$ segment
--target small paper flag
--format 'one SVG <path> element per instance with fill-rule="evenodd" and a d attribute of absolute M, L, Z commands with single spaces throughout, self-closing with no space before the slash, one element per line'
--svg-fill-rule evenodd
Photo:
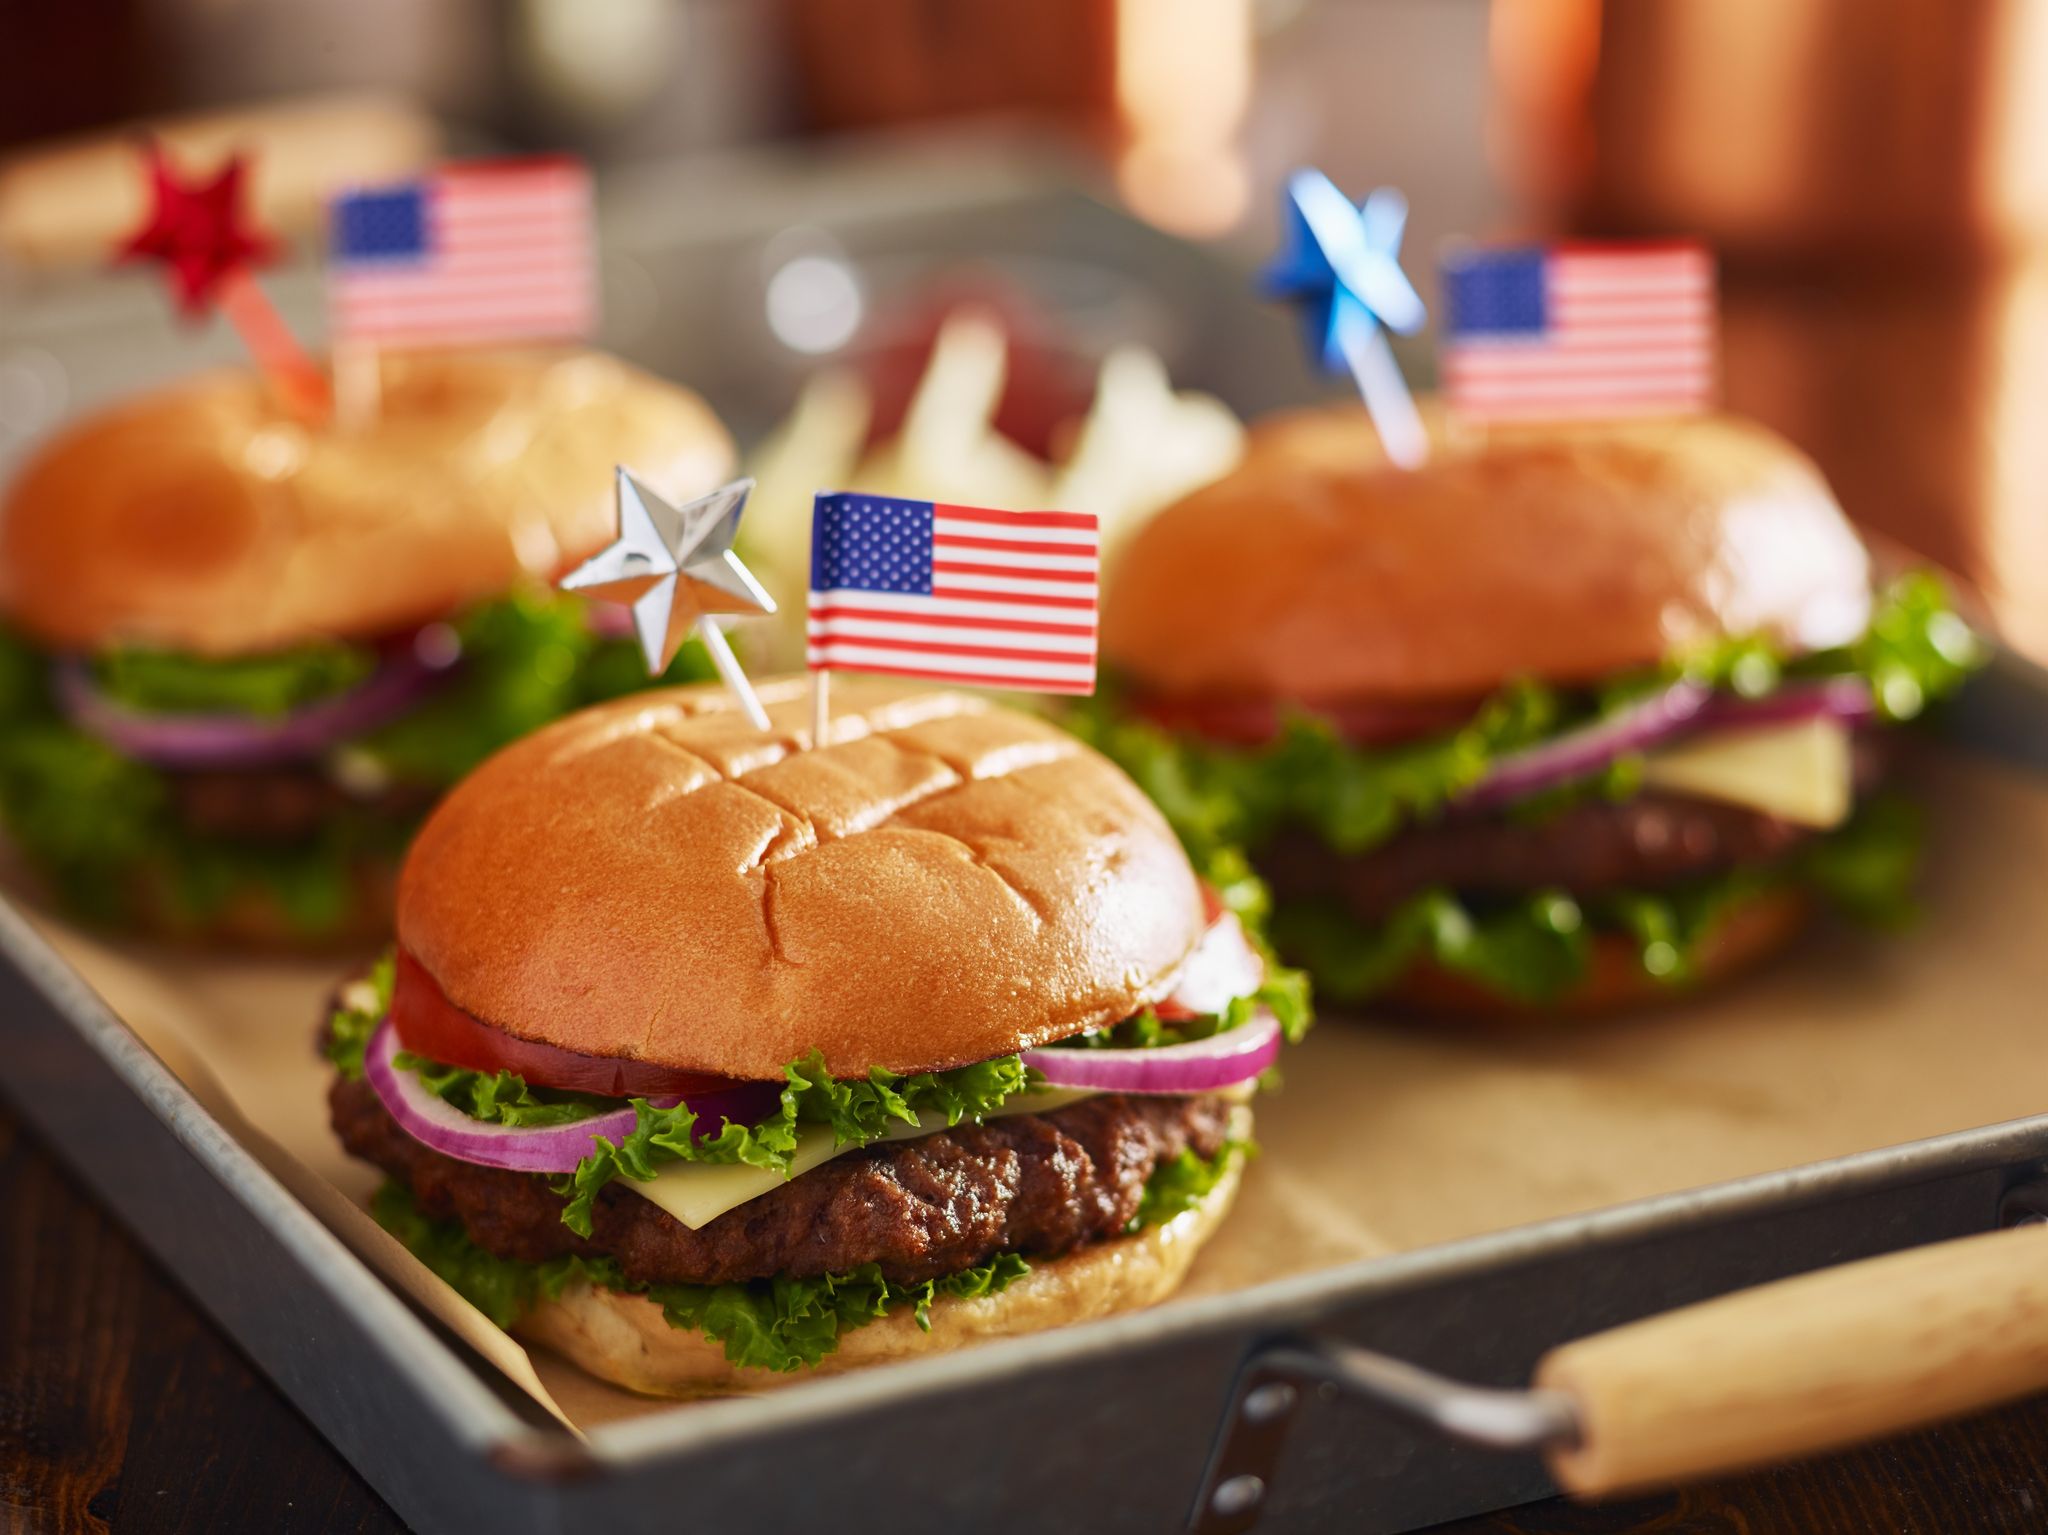
<path fill-rule="evenodd" d="M 336 340 L 400 348 L 579 338 L 595 327 L 597 309 L 591 180 L 586 166 L 568 157 L 538 157 L 449 166 L 420 181 L 346 191 L 331 204 L 328 283 L 331 330 Z"/>
<path fill-rule="evenodd" d="M 1715 272 L 1711 254 L 1696 242 L 1459 248 L 1441 262 L 1446 323 L 1441 346 L 1441 371 L 1449 403 L 1462 418 L 1489 421 L 1688 414 L 1709 408 L 1715 391 Z"/>
<path fill-rule="evenodd" d="M 1095 514 L 1057 511 L 1014 512 L 844 492 L 819 494 L 814 503 L 807 656 L 812 671 L 849 669 L 1024 691 L 1088 694 L 1095 690 L 1099 545 Z"/>

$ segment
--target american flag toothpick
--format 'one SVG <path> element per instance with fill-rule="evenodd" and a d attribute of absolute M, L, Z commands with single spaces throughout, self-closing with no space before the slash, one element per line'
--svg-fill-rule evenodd
<path fill-rule="evenodd" d="M 339 366 L 354 376 L 342 382 L 343 399 L 375 406 L 377 348 L 450 346 L 584 337 L 598 316 L 592 189 L 588 168 L 572 157 L 546 156 L 451 165 L 417 181 L 348 190 L 330 206 L 328 290 L 330 325 Z"/>
<path fill-rule="evenodd" d="M 1442 263 L 1446 325 L 1440 354 L 1449 404 L 1464 419 L 1480 422 L 1695 413 L 1709 407 L 1715 383 L 1715 276 L 1712 255 L 1696 242 L 1457 248 Z"/>
<path fill-rule="evenodd" d="M 808 660 L 814 674 L 815 740 L 825 740 L 829 672 L 835 668 L 879 672 L 984 687 L 1081 694 L 1095 689 L 1099 549 L 1097 519 L 1093 513 L 1053 511 L 1011 512 L 847 492 L 821 493 L 815 498 L 808 617 Z"/>

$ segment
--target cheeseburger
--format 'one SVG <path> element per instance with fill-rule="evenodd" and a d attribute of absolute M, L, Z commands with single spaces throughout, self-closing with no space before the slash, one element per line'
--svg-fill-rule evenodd
<path fill-rule="evenodd" d="M 399 882 L 393 957 L 343 989 L 327 1029 L 333 1125 L 347 1149 L 389 1175 L 374 1211 L 422 1260 L 497 1321 L 625 1387 L 666 1395 L 738 1390 L 1142 1307 L 1172 1292 L 1232 1201 L 1249 1127 L 1248 1096 L 1305 1014 L 1298 977 L 1272 971 L 1200 884 L 1164 819 L 1110 762 L 1044 722 L 953 692 L 911 692 L 850 679 L 830 745 L 807 748 L 803 683 L 764 685 L 773 729 L 760 734 L 716 690 L 669 689 L 579 712 L 502 751 L 440 802 L 409 852 Z"/>
<path fill-rule="evenodd" d="M 581 601 L 549 592 L 545 583 L 613 538 L 613 466 L 629 463 L 663 493 L 685 499 L 715 487 L 734 458 L 727 433 L 696 396 L 593 352 L 481 352 L 387 359 L 380 419 L 360 432 L 302 425 L 249 373 L 209 373 L 90 417 L 53 441 L 28 463 L 0 507 L 0 820 L 26 862 L 80 915 L 182 934 L 270 944 L 373 936 L 388 930 L 390 876 L 405 839 L 439 791 L 501 744 L 565 711 L 644 681 L 635 648 L 592 630 Z"/>
<path fill-rule="evenodd" d="M 1378 460 L 1354 411 L 1307 413 L 1264 428 L 1240 471 L 1167 509 L 1139 535 L 1107 597 L 1102 634 L 1117 701 L 1082 723 L 1157 801 L 1215 881 L 1244 880 L 1243 853 L 1272 890 L 1274 941 L 1313 973 L 1322 996 L 1450 1009 L 1588 1009 L 1633 1003 L 1749 966 L 1787 940 L 1818 900 L 1877 921 L 1902 913 L 1914 859 L 1914 816 L 1879 784 L 1885 731 L 1953 689 L 1983 653 L 1934 575 L 1916 572 L 1874 591 L 1870 558 L 1811 462 L 1763 427 L 1730 418 L 1529 428 L 1437 442 L 1427 466 L 1408 473 Z"/>

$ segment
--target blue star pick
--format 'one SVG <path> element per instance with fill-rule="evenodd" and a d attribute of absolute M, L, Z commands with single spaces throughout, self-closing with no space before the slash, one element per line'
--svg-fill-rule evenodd
<path fill-rule="evenodd" d="M 1297 172 L 1288 183 L 1283 251 L 1260 275 L 1265 294 L 1301 305 L 1309 349 L 1325 369 L 1334 372 L 1351 371 L 1342 338 L 1368 336 L 1376 324 L 1406 335 L 1419 329 L 1427 318 L 1422 301 L 1396 260 L 1407 214 L 1406 200 L 1392 187 L 1379 188 L 1356 208 L 1324 173 L 1313 169 Z"/>

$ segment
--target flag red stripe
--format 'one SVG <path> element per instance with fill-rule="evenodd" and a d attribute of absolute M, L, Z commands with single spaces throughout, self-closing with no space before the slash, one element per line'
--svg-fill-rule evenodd
<path fill-rule="evenodd" d="M 361 282 L 349 284 L 336 290 L 339 302 L 346 306 L 385 309 L 404 309 L 410 307 L 523 307 L 586 301 L 582 285 L 555 283 L 530 283 L 515 285 L 478 284 L 470 292 L 436 290 L 427 285 Z"/>
<path fill-rule="evenodd" d="M 1073 571 L 1045 569 L 1028 569 L 1017 567 L 935 559 L 932 567 L 935 575 L 976 575 L 1021 580 L 1039 580 L 1071 583 L 1094 584 L 1098 577 L 1093 570 Z"/>
<path fill-rule="evenodd" d="M 1023 527 L 1073 528 L 1094 531 L 1098 521 L 1094 514 L 1051 511 L 1011 512 L 935 503 L 935 516 L 964 521 Z"/>
<path fill-rule="evenodd" d="M 1082 682 L 1041 674 L 999 674 L 967 673 L 939 668 L 924 668 L 863 662 L 856 669 L 869 672 L 951 682 L 969 686 L 1035 691 L 1086 694 L 1094 691 L 1093 682 Z M 836 669 L 830 659 L 813 654 L 809 660 L 810 670 Z"/>
<path fill-rule="evenodd" d="M 1094 596 L 1080 597 L 1032 593 L 1002 592 L 966 587 L 946 587 L 936 582 L 931 596 L 996 603 L 1008 602 L 1023 606 L 1066 608 L 1088 611 L 1096 609 L 1097 601 Z"/>
<path fill-rule="evenodd" d="M 1036 648 L 977 645 L 845 634 L 825 634 L 811 637 L 811 643 L 828 649 L 836 642 L 866 648 L 922 654 L 932 656 L 955 656 L 1026 661 L 1059 661 L 1074 665 L 1088 666 L 1092 658 L 1091 654 L 1074 651 L 1050 651 Z"/>
<path fill-rule="evenodd" d="M 1549 348 L 1539 351 L 1519 347 L 1463 347 L 1445 357 L 1445 372 L 1528 369 L 1555 366 L 1568 370 L 1584 371 L 1600 365 L 1625 372 L 1663 366 L 1691 366 L 1708 358 L 1707 348 L 1694 346 Z"/>
<path fill-rule="evenodd" d="M 1040 621 L 922 613 L 914 610 L 871 609 L 842 606 L 809 609 L 809 618 L 824 623 L 839 619 L 915 624 L 940 628 L 967 628 L 1076 637 L 1090 636 L 1096 632 L 1094 624 L 1065 624 Z"/>
<path fill-rule="evenodd" d="M 975 549 L 1024 555 L 1093 557 L 1098 553 L 1096 543 L 1036 542 L 944 534 L 936 534 L 934 538 L 935 548 Z"/>
<path fill-rule="evenodd" d="M 470 326 L 503 320 L 532 325 L 564 323 L 590 318 L 594 311 L 589 304 L 491 306 L 487 305 L 392 308 L 374 305 L 342 309 L 337 316 L 341 323 L 360 326 L 371 325 L 401 330 L 455 326 Z"/>

